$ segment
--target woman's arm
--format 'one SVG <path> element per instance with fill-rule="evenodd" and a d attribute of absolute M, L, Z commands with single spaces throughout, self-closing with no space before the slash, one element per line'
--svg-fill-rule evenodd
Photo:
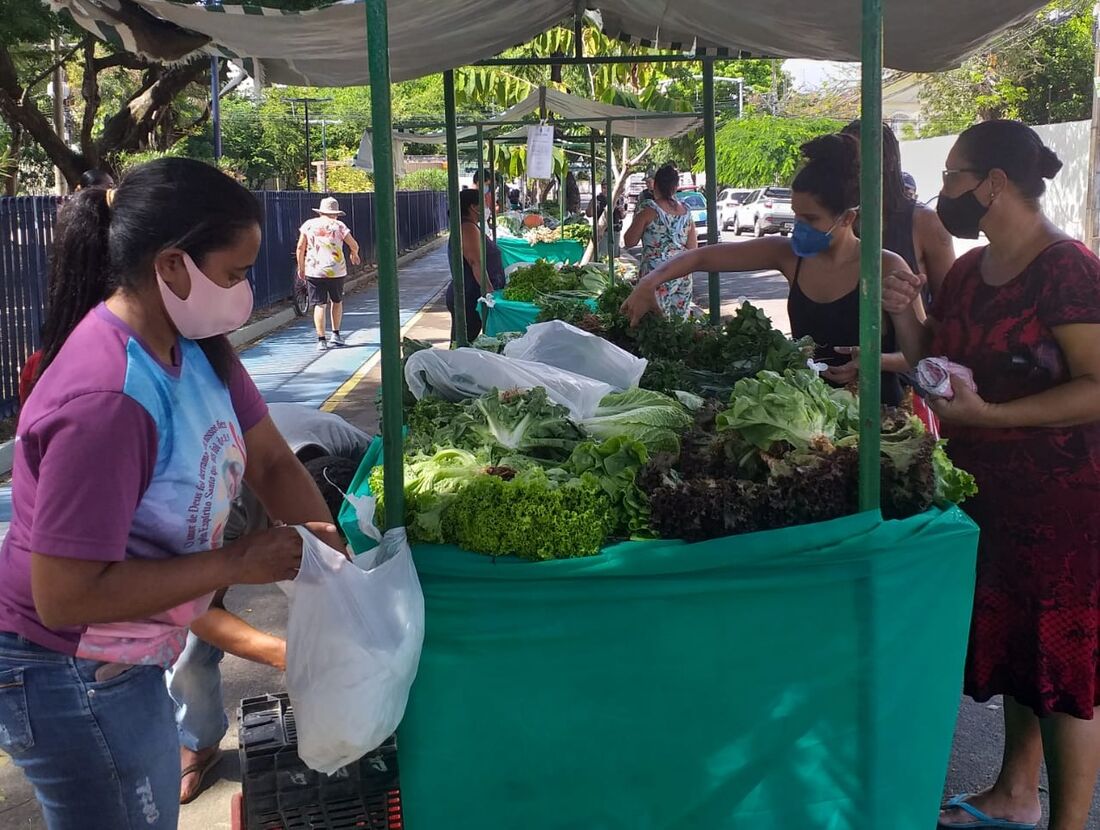
<path fill-rule="evenodd" d="M 263 505 L 272 522 L 280 522 L 290 525 L 312 522 L 321 524 L 328 529 L 318 534 L 322 540 L 339 551 L 345 548 L 332 522 L 333 518 L 315 482 L 295 455 L 269 415 L 244 434 L 247 456 L 245 481 Z"/>
<path fill-rule="evenodd" d="M 1054 327 L 1053 333 L 1065 356 L 1071 377 L 1069 381 L 1041 393 L 1000 404 L 987 403 L 967 387 L 953 381 L 956 395 L 951 401 L 937 400 L 932 402 L 932 409 L 946 421 L 987 428 L 1061 428 L 1100 422 L 1100 324 L 1082 323 Z"/>
<path fill-rule="evenodd" d="M 249 661 L 270 666 L 284 672 L 286 667 L 286 640 L 261 631 L 226 609 L 220 602 L 215 602 L 207 612 L 192 623 L 191 630 L 199 638 L 225 652 Z"/>
<path fill-rule="evenodd" d="M 693 222 L 689 224 L 689 229 L 686 242 L 686 249 L 690 250 L 698 248 L 698 239 L 697 230 L 695 225 Z"/>
<path fill-rule="evenodd" d="M 361 264 L 360 249 L 359 243 L 350 232 L 345 235 L 344 242 L 348 245 L 350 253 L 350 260 L 352 264 L 357 266 Z"/>
<path fill-rule="evenodd" d="M 764 238 L 741 243 L 724 243 L 686 251 L 668 260 L 637 283 L 635 289 L 623 304 L 622 310 L 630 319 L 632 325 L 636 325 L 650 312 L 660 312 L 656 294 L 657 287 L 666 282 L 698 271 L 711 272 L 736 271 L 779 270 L 785 274 L 792 270 L 795 259 L 789 241 L 784 239 Z"/>
<path fill-rule="evenodd" d="M 297 272 L 300 277 L 305 277 L 305 263 L 308 241 L 305 234 L 300 233 L 296 249 Z"/>
<path fill-rule="evenodd" d="M 476 281 L 481 284 L 481 238 L 480 230 L 475 226 L 469 223 L 464 223 L 462 227 L 461 244 L 463 257 L 470 267 Z"/>
<path fill-rule="evenodd" d="M 630 248 L 636 246 L 640 241 L 645 228 L 648 224 L 656 218 L 656 214 L 653 209 L 647 207 L 636 212 L 632 222 L 628 229 L 624 232 L 623 239 L 623 243 L 626 248 Z"/>
<path fill-rule="evenodd" d="M 161 560 L 128 559 L 110 562 L 32 554 L 31 569 L 32 593 L 38 617 L 46 627 L 52 629 L 147 618 L 203 596 L 231 584 L 264 584 L 294 577 L 301 562 L 302 539 L 292 527 L 281 527 L 250 535 L 224 548 Z M 307 525 L 316 534 L 332 525 Z"/>
<path fill-rule="evenodd" d="M 923 269 L 933 296 L 937 295 L 942 289 L 944 279 L 956 260 L 953 238 L 945 229 L 935 212 L 926 208 L 916 207 L 914 215 L 914 234 L 918 259 Z"/>

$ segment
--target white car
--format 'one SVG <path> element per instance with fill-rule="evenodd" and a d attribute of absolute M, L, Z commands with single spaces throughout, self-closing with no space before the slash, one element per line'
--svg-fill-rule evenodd
<path fill-rule="evenodd" d="M 791 189 L 783 187 L 765 187 L 752 192 L 736 210 L 732 224 L 735 234 L 739 236 L 746 230 L 750 231 L 757 237 L 778 233 L 786 237 L 792 232 L 795 221 L 795 217 L 791 204 Z"/>
<path fill-rule="evenodd" d="M 721 230 L 728 230 L 732 225 L 738 208 L 752 192 L 751 190 L 728 188 L 721 191 L 717 196 L 718 208 L 718 219 Z"/>

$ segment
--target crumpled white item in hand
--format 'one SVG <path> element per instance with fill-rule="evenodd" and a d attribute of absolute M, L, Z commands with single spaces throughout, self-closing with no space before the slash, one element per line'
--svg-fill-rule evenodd
<path fill-rule="evenodd" d="M 921 360 L 916 369 L 916 380 L 920 387 L 930 395 L 947 400 L 952 400 L 955 394 L 951 381 L 952 376 L 959 378 L 973 391 L 978 391 L 970 368 L 952 362 L 944 357 L 933 357 Z"/>

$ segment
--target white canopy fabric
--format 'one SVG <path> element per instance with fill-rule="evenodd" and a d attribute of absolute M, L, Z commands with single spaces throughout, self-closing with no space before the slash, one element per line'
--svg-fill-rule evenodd
<path fill-rule="evenodd" d="M 313 11 L 293 13 L 256 6 L 187 5 L 166 0 L 46 0 L 55 11 L 67 11 L 80 26 L 131 51 L 159 61 L 182 61 L 204 53 L 239 59 L 249 72 L 266 82 L 320 86 L 362 85 L 369 82 L 366 54 L 366 26 L 363 0 L 347 0 Z M 860 0 L 675 0 L 586 0 L 609 34 L 639 43 L 692 52 L 854 61 L 860 59 Z M 574 0 L 388 0 L 391 75 L 397 82 L 472 63 L 497 54 L 571 18 Z M 1028 18 L 1045 4 L 1041 0 L 884 0 L 885 62 L 888 67 L 924 73 L 952 67 L 1000 30 Z"/>
<path fill-rule="evenodd" d="M 543 94 L 547 111 L 563 120 L 600 118 L 613 119 L 610 132 L 619 136 L 654 139 L 677 137 L 702 126 L 702 119 L 694 115 L 670 116 L 666 118 L 637 118 L 637 116 L 653 116 L 649 111 L 599 102 L 573 95 L 551 88 L 536 88 L 527 97 L 504 112 L 484 121 L 504 124 L 518 120 L 539 110 Z M 394 139 L 403 143 L 426 144 L 443 144 L 446 139 L 445 131 L 426 134 L 394 130 Z M 473 127 L 461 127 L 456 132 L 460 143 L 475 138 L 477 130 Z M 506 132 L 504 138 L 527 134 L 523 129 Z M 603 132 L 605 123 L 585 123 Z M 492 127 L 487 123 L 485 129 L 491 131 Z"/>

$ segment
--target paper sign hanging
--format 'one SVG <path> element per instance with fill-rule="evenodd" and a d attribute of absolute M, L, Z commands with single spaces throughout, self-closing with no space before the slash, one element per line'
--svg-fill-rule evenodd
<path fill-rule="evenodd" d="M 526 174 L 528 178 L 544 179 L 551 178 L 553 174 L 553 146 L 554 130 L 553 126 L 539 126 L 528 126 L 527 147 Z"/>

